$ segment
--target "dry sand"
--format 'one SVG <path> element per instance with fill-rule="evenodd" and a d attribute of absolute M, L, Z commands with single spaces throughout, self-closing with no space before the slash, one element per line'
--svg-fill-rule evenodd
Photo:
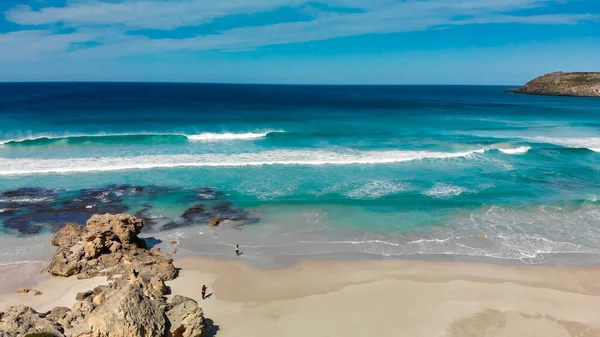
<path fill-rule="evenodd" d="M 600 336 L 600 267 L 513 266 L 478 263 L 395 261 L 318 261 L 304 262 L 286 269 L 268 270 L 255 269 L 234 261 L 199 258 L 176 259 L 176 265 L 182 269 L 180 277 L 168 283 L 173 293 L 195 298 L 202 306 L 206 315 L 219 328 L 215 335 L 222 337 L 264 337 L 305 336 L 318 337 L 412 336 L 509 337 L 583 337 Z M 72 306 L 76 292 L 90 289 L 106 280 L 45 279 L 38 285 L 33 287 L 44 292 L 41 296 L 11 294 L 0 296 L 0 311 L 15 302 L 29 305 L 39 310 L 46 310 L 55 305 Z M 200 291 L 203 284 L 208 285 L 209 298 L 202 301 Z"/>

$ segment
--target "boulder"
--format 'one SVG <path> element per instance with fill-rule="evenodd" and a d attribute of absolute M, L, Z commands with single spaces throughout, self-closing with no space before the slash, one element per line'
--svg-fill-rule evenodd
<path fill-rule="evenodd" d="M 34 333 L 50 333 L 58 337 L 64 337 L 63 328 L 57 323 L 45 318 L 43 314 L 37 312 L 31 308 L 23 305 L 9 307 L 6 312 L 0 312 L 0 335 L 4 337 L 20 337 Z"/>
<path fill-rule="evenodd" d="M 125 214 L 105 214 L 92 216 L 87 222 L 86 226 L 68 225 L 59 231 L 52 240 L 52 244 L 58 247 L 54 254 L 50 263 L 46 270 L 53 275 L 65 277 L 76 275 L 80 278 L 88 278 L 98 276 L 110 276 L 118 274 L 124 275 L 130 273 L 134 270 L 140 274 L 148 274 L 158 277 L 161 281 L 171 280 L 176 277 L 177 273 L 171 259 L 163 257 L 160 253 L 147 250 L 145 242 L 138 236 L 143 226 L 143 221 L 131 215 Z"/>
<path fill-rule="evenodd" d="M 175 337 L 200 337 L 208 328 L 205 324 L 203 312 L 196 301 L 190 298 L 177 295 L 173 297 L 171 304 L 171 309 L 165 312 L 165 314 L 169 323 L 169 335 Z"/>
<path fill-rule="evenodd" d="M 166 329 L 166 321 L 162 311 L 156 306 L 152 302 L 148 297 L 144 295 L 143 291 L 139 285 L 132 283 L 125 283 L 105 295 L 105 300 L 87 315 L 86 320 L 75 327 L 75 330 L 84 332 L 79 336 L 100 337 L 147 337 L 164 336 Z"/>

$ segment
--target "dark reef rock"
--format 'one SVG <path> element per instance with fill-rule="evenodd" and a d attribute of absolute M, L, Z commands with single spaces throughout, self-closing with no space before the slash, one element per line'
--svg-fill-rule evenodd
<path fill-rule="evenodd" d="M 539 77 L 529 82 L 522 87 L 517 89 L 511 89 L 506 91 L 521 94 L 542 95 L 555 96 L 575 96 L 600 97 L 600 72 L 576 72 L 572 73 L 564 72 L 554 72 Z"/>
<path fill-rule="evenodd" d="M 56 232 L 67 223 L 84 224 L 91 215 L 98 213 L 119 214 L 129 212 L 129 203 L 143 202 L 143 207 L 134 215 L 145 220 L 145 231 L 179 228 L 200 225 L 208 225 L 216 219 L 226 219 L 236 222 L 235 226 L 258 222 L 258 219 L 250 219 L 247 210 L 233 208 L 231 203 L 223 200 L 224 194 L 212 188 L 206 187 L 195 189 L 189 189 L 155 186 L 137 186 L 125 184 L 116 184 L 97 188 L 84 189 L 77 191 L 53 190 L 41 188 L 24 188 L 0 192 L 0 220 L 3 225 L 0 230 L 4 229 L 8 233 L 16 233 L 20 235 L 36 235 L 45 231 Z M 153 212 L 153 201 L 164 196 L 181 203 L 194 205 L 184 211 L 180 218 L 171 219 Z"/>

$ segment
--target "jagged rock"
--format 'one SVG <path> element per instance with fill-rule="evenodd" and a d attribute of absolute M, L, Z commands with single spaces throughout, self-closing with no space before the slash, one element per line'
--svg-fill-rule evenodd
<path fill-rule="evenodd" d="M 34 295 L 35 296 L 43 295 L 42 294 L 42 292 L 38 290 L 35 290 Z"/>
<path fill-rule="evenodd" d="M 74 225 L 68 225 L 61 229 L 52 240 L 52 244 L 58 247 L 47 270 L 53 275 L 67 277 L 76 275 L 80 278 L 88 278 L 98 276 L 109 276 L 117 274 L 125 275 L 134 270 L 141 274 L 155 275 L 163 281 L 170 280 L 177 276 L 177 271 L 173 265 L 172 260 L 164 257 L 157 252 L 147 251 L 145 242 L 137 236 L 143 227 L 143 221 L 127 214 L 110 215 L 93 215 L 88 221 L 85 227 Z"/>
<path fill-rule="evenodd" d="M 165 313 L 166 316 L 170 325 L 169 330 L 170 336 L 185 337 L 199 337 L 207 330 L 202 309 L 198 305 L 196 301 L 190 298 L 177 295 L 173 297 L 171 304 L 171 309 Z"/>
<path fill-rule="evenodd" d="M 51 310 L 52 311 L 47 312 L 45 318 L 58 323 L 63 326 L 68 326 L 70 322 L 69 323 L 69 319 L 71 316 L 71 311 L 69 308 L 63 307 L 56 307 Z"/>
<path fill-rule="evenodd" d="M 52 238 L 51 243 L 53 246 L 62 247 L 60 246 L 67 247 L 72 247 L 76 242 L 80 240 L 84 230 L 82 226 L 75 224 L 67 224 Z"/>
<path fill-rule="evenodd" d="M 81 331 L 89 331 L 89 334 L 84 336 L 95 337 L 149 337 L 164 336 L 166 329 L 166 323 L 165 318 L 161 310 L 151 302 L 151 301 L 143 292 L 139 285 L 128 283 L 117 288 L 107 295 L 105 301 L 94 309 L 86 318 L 85 322 L 81 323 L 75 329 Z"/>
<path fill-rule="evenodd" d="M 88 221 L 85 228 L 87 235 L 104 235 L 118 242 L 125 244 L 138 243 L 142 241 L 137 236 L 140 232 L 143 226 L 143 220 L 137 218 L 131 215 L 125 214 L 112 215 L 110 214 L 106 214 L 102 215 L 93 215 Z M 117 240 L 113 239 L 115 235 L 119 239 Z"/>
<path fill-rule="evenodd" d="M 37 313 L 33 309 L 23 306 L 11 307 L 6 313 L 0 313 L 0 337 L 20 337 L 33 332 L 50 332 L 59 337 L 175 337 L 198 337 L 207 329 L 202 310 L 194 300 L 176 295 L 169 304 L 164 296 L 169 290 L 164 281 L 174 279 L 178 274 L 171 260 L 162 256 L 160 250 L 148 250 L 138 235 L 144 223 L 130 215 L 107 215 L 91 217 L 86 227 L 67 225 L 52 239 L 52 244 L 58 247 L 47 270 L 55 275 L 64 276 L 76 275 L 83 278 L 101 275 L 116 276 L 110 284 L 98 286 L 92 290 L 77 294 L 75 303 L 72 308 L 58 307 L 44 314 Z M 22 289 L 24 293 L 33 291 L 41 293 L 30 289 Z"/>
<path fill-rule="evenodd" d="M 167 287 L 163 281 L 159 277 L 153 276 L 146 274 L 142 274 L 137 276 L 136 281 L 142 288 L 144 292 L 144 294 L 152 299 L 156 299 L 160 298 L 167 293 Z"/>
<path fill-rule="evenodd" d="M 81 301 L 90 296 L 94 294 L 94 291 L 87 291 L 85 292 L 81 292 L 76 295 L 76 299 L 77 301 Z"/>
<path fill-rule="evenodd" d="M 51 333 L 58 337 L 64 337 L 63 328 L 57 323 L 43 317 L 44 315 L 37 312 L 31 308 L 23 305 L 16 306 L 12 306 L 5 312 L 0 313 L 0 334 L 4 337 L 21 337 L 33 333 L 40 333 L 44 332 Z"/>

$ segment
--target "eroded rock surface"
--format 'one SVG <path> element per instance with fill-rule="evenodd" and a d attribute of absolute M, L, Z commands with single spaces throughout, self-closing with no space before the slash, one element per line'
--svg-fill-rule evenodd
<path fill-rule="evenodd" d="M 98 276 L 108 276 L 118 274 L 127 274 L 135 271 L 140 274 L 147 274 L 157 276 L 161 281 L 171 280 L 176 277 L 177 272 L 170 259 L 164 257 L 159 253 L 147 249 L 144 241 L 137 236 L 143 227 L 143 221 L 131 215 L 125 214 L 92 215 L 85 227 L 68 224 L 59 231 L 51 241 L 53 245 L 58 247 L 47 269 L 52 275 L 66 277 L 76 275 L 80 278 L 88 278 Z"/>
<path fill-rule="evenodd" d="M 102 275 L 114 277 L 112 282 L 78 294 L 73 308 L 57 307 L 46 313 L 40 313 L 26 306 L 13 306 L 5 312 L 0 312 L 0 337 L 20 337 L 29 333 L 46 332 L 62 337 L 198 337 L 208 330 L 202 311 L 195 300 L 181 296 L 175 296 L 170 304 L 165 297 L 169 289 L 164 282 L 177 277 L 177 272 L 171 260 L 162 256 L 159 249 L 148 250 L 144 241 L 137 236 L 143 226 L 143 221 L 127 214 L 92 216 L 85 227 L 67 224 L 51 241 L 57 249 L 47 270 L 57 276 L 77 275 L 83 278 Z"/>

